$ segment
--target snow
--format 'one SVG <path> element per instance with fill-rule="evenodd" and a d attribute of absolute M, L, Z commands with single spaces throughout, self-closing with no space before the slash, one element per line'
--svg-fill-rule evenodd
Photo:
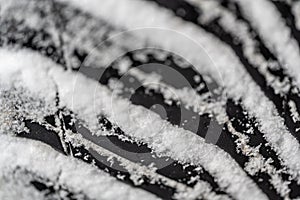
<path fill-rule="evenodd" d="M 148 144 L 153 150 L 162 155 L 170 156 L 182 162 L 189 162 L 197 165 L 202 165 L 217 178 L 218 183 L 236 198 L 266 199 L 266 197 L 246 175 L 245 173 L 228 154 L 193 134 L 180 128 L 172 126 L 153 113 L 141 107 L 132 105 L 129 101 L 113 95 L 109 89 L 79 74 L 64 70 L 47 59 L 28 51 L 19 51 L 15 52 L 2 49 L 0 53 L 0 81 L 6 88 L 17 87 L 23 87 L 29 89 L 37 98 L 42 98 L 48 103 L 54 102 L 56 90 L 60 92 L 61 106 L 66 106 L 72 110 L 94 130 L 98 129 L 96 119 L 99 114 L 105 114 L 110 120 L 118 125 L 129 135 Z M 207 74 L 215 79 L 226 91 L 230 97 L 236 100 L 242 99 L 242 103 L 250 114 L 257 118 L 261 132 L 288 168 L 289 172 L 299 179 L 300 175 L 300 149 L 299 144 L 296 140 L 287 130 L 275 107 L 265 96 L 248 74 L 230 48 L 198 27 L 176 18 L 171 12 L 158 7 L 148 2 L 129 0 L 120 1 L 114 0 L 104 0 L 100 2 L 93 0 L 60 0 L 72 4 L 119 27 L 130 30 L 132 36 L 149 41 L 149 46 L 162 48 L 182 56 L 195 66 L 200 73 Z M 299 48 L 294 40 L 290 36 L 290 31 L 285 25 L 274 7 L 266 1 L 237 0 L 249 18 L 267 44 L 279 57 L 288 73 L 300 83 L 299 62 Z M 289 89 L 286 82 L 277 82 L 266 70 L 266 61 L 254 53 L 254 45 L 243 24 L 237 24 L 234 18 L 227 13 L 219 10 L 219 14 L 223 16 L 221 22 L 228 30 L 239 29 L 241 40 L 250 45 L 246 47 L 247 56 L 253 58 L 252 62 L 256 62 L 260 70 L 266 77 L 268 83 L 274 87 L 278 93 L 285 92 Z M 244 153 L 254 155 L 247 164 L 246 171 L 252 175 L 259 170 L 265 170 L 272 175 L 272 182 L 283 196 L 288 193 L 287 182 L 282 182 L 268 162 L 257 153 L 256 149 L 248 146 L 246 137 L 232 129 L 232 132 L 240 137 L 239 149 Z M 192 91 L 172 88 L 179 97 L 187 105 L 195 106 L 201 99 Z M 160 82 L 158 75 L 150 76 L 135 69 L 131 73 L 145 83 L 153 81 Z M 103 66 L 121 52 L 117 51 L 107 56 L 103 55 Z M 295 110 L 295 103 L 290 100 L 289 104 L 294 120 L 300 119 Z M 124 63 L 120 68 L 121 72 L 125 72 L 131 63 Z M 160 87 L 159 88 L 166 97 L 174 98 L 169 92 Z M 145 43 L 138 43 L 129 48 L 145 47 Z M 125 41 L 120 44 L 130 46 L 133 40 L 128 40 L 128 45 Z M 206 21 L 215 16 L 207 15 L 202 20 Z M 213 4 L 202 4 L 210 9 Z M 185 99 L 186 94 L 196 98 Z M 6 122 L 4 118 L 0 122 Z M 76 183 L 67 183 L 71 185 Z"/>
<path fill-rule="evenodd" d="M 41 71 L 47 71 L 50 79 L 54 81 L 58 88 L 61 106 L 65 106 L 75 112 L 80 118 L 89 123 L 91 127 L 96 126 L 97 122 L 96 117 L 99 114 L 105 114 L 110 121 L 114 122 L 123 129 L 125 133 L 139 140 L 148 144 L 157 154 L 169 156 L 181 162 L 201 165 L 217 178 L 218 183 L 230 193 L 236 196 L 248 194 L 261 199 L 265 198 L 264 196 L 251 180 L 247 177 L 245 173 L 229 155 L 212 144 L 205 143 L 203 139 L 194 134 L 177 127 L 172 126 L 165 121 L 161 120 L 159 116 L 139 106 L 132 105 L 126 100 L 112 96 L 108 88 L 100 85 L 95 81 L 88 79 L 82 75 L 68 71 L 64 71 L 61 67 L 57 66 L 53 63 L 50 67 L 43 63 L 47 63 L 47 59 L 40 56 L 27 50 L 13 52 L 2 49 L 0 52 L 0 60 L 7 64 L 1 66 L 3 72 L 0 77 L 6 76 L 4 68 L 10 67 L 8 62 L 4 62 L 6 58 L 18 56 L 19 60 L 19 70 L 27 67 L 35 73 L 37 68 Z M 25 65 L 32 60 L 39 60 L 40 65 Z M 47 97 L 48 95 L 45 90 L 44 92 L 39 93 L 40 98 Z M 39 82 L 40 76 L 34 76 L 35 81 Z M 239 185 L 241 180 L 244 185 Z M 35 86 L 39 88 L 40 84 Z M 93 106 L 85 106 L 87 105 L 95 105 Z"/>
<path fill-rule="evenodd" d="M 121 2 L 112 0 L 108 1 L 102 0 L 101 4 L 93 0 L 80 1 L 76 0 L 63 0 L 111 23 L 118 27 L 123 27 L 127 30 L 139 30 L 131 32 L 150 42 L 155 48 L 155 44 L 166 50 L 179 55 L 195 66 L 199 73 L 208 74 L 214 78 L 221 86 L 225 86 L 226 91 L 229 96 L 237 100 L 242 99 L 242 103 L 250 114 L 256 117 L 259 123 L 259 130 L 264 133 L 266 139 L 278 154 L 291 173 L 298 177 L 299 181 L 300 173 L 300 146 L 296 139 L 288 132 L 287 128 L 284 124 L 283 119 L 279 116 L 273 103 L 268 100 L 264 95 L 260 89 L 247 73 L 243 66 L 230 48 L 214 37 L 203 30 L 174 16 L 170 11 L 160 8 L 153 3 L 134 0 L 125 0 Z M 278 14 L 273 15 L 274 7 L 264 9 L 270 5 L 264 1 L 256 2 L 258 1 L 239 1 L 250 10 L 249 18 L 252 16 L 259 17 L 253 13 L 254 11 L 263 15 L 259 18 L 274 20 L 274 23 L 267 23 L 263 28 L 267 30 L 273 30 L 268 38 L 275 38 L 281 45 L 274 48 L 283 55 L 282 59 L 286 57 L 286 62 L 290 64 L 288 69 L 298 69 L 298 48 L 295 42 L 286 42 L 290 40 L 289 33 L 280 24 L 275 26 L 271 24 L 282 23 Z M 272 29 L 280 27 L 284 33 L 276 32 Z M 298 76 L 299 73 L 292 73 Z M 134 17 L 131 13 L 135 13 Z"/>
<path fill-rule="evenodd" d="M 7 170 L 12 170 L 18 167 L 23 169 L 27 169 L 42 176 L 42 177 L 66 186 L 76 192 L 84 192 L 90 199 L 107 199 L 107 200 L 119 198 L 121 197 L 127 199 L 158 199 L 158 198 L 150 194 L 139 189 L 135 189 L 123 183 L 121 183 L 104 172 L 98 170 L 92 166 L 70 157 L 67 157 L 57 152 L 48 146 L 39 142 L 18 138 L 2 133 L 0 136 L 0 150 L 6 153 L 1 155 L 0 160 L 1 178 L 6 176 Z M 42 199 L 40 195 L 30 187 L 26 187 L 25 190 L 19 189 L 15 192 L 13 191 L 7 192 L 6 188 L 14 189 L 13 185 L 18 181 L 13 179 L 0 186 L 0 193 L 1 199 L 11 198 Z M 0 178 L 0 181 L 4 179 Z M 20 184 L 22 187 L 22 181 Z"/>
<path fill-rule="evenodd" d="M 300 54 L 299 47 L 296 40 L 291 37 L 291 30 L 285 25 L 284 21 L 281 17 L 280 14 L 272 3 L 264 0 L 259 1 L 243 0 L 235 0 L 240 4 L 243 11 L 247 16 L 252 24 L 258 31 L 261 36 L 266 42 L 267 46 L 277 55 L 280 61 L 286 65 L 286 69 L 290 76 L 295 78 L 297 81 L 298 87 L 300 83 L 300 75 L 299 71 L 300 67 Z"/>
<path fill-rule="evenodd" d="M 296 25 L 297 29 L 300 30 L 300 2 L 298 1 L 294 1 L 296 2 L 293 2 L 292 10 L 295 17 Z"/>
<path fill-rule="evenodd" d="M 273 75 L 268 71 L 268 67 L 272 66 L 275 67 L 279 65 L 279 63 L 273 62 L 267 60 L 259 53 L 257 53 L 257 46 L 256 42 L 253 38 L 253 33 L 251 33 L 249 29 L 245 23 L 240 20 L 238 20 L 236 16 L 231 13 L 220 6 L 217 2 L 207 1 L 200 2 L 192 0 L 189 0 L 193 3 L 200 8 L 201 8 L 202 12 L 201 16 L 198 20 L 201 22 L 205 22 L 206 20 L 210 21 L 217 17 L 220 17 L 220 24 L 222 28 L 226 31 L 230 33 L 234 36 L 236 40 L 243 42 L 243 51 L 245 56 L 254 67 L 256 67 L 261 74 L 264 75 L 266 81 L 268 85 L 272 86 L 276 94 L 284 94 L 289 91 L 290 85 L 287 79 L 281 80 L 277 77 Z M 212 17 L 210 15 L 212 9 L 214 14 Z M 207 17 L 207 15 L 211 17 Z"/>
<path fill-rule="evenodd" d="M 144 73 L 141 69 L 137 68 L 131 68 L 127 73 L 133 76 L 140 81 L 142 85 L 149 89 L 153 89 L 160 92 L 164 97 L 165 101 L 171 100 L 178 101 L 182 102 L 187 109 L 192 108 L 194 112 L 201 114 L 206 113 L 214 113 L 218 117 L 220 123 L 223 123 L 225 120 L 225 111 L 221 112 L 222 108 L 224 102 L 208 102 L 209 94 L 198 95 L 194 89 L 188 84 L 183 88 L 177 89 L 170 85 L 164 83 L 161 79 L 162 79 L 160 75 L 154 72 L 150 73 Z"/>

